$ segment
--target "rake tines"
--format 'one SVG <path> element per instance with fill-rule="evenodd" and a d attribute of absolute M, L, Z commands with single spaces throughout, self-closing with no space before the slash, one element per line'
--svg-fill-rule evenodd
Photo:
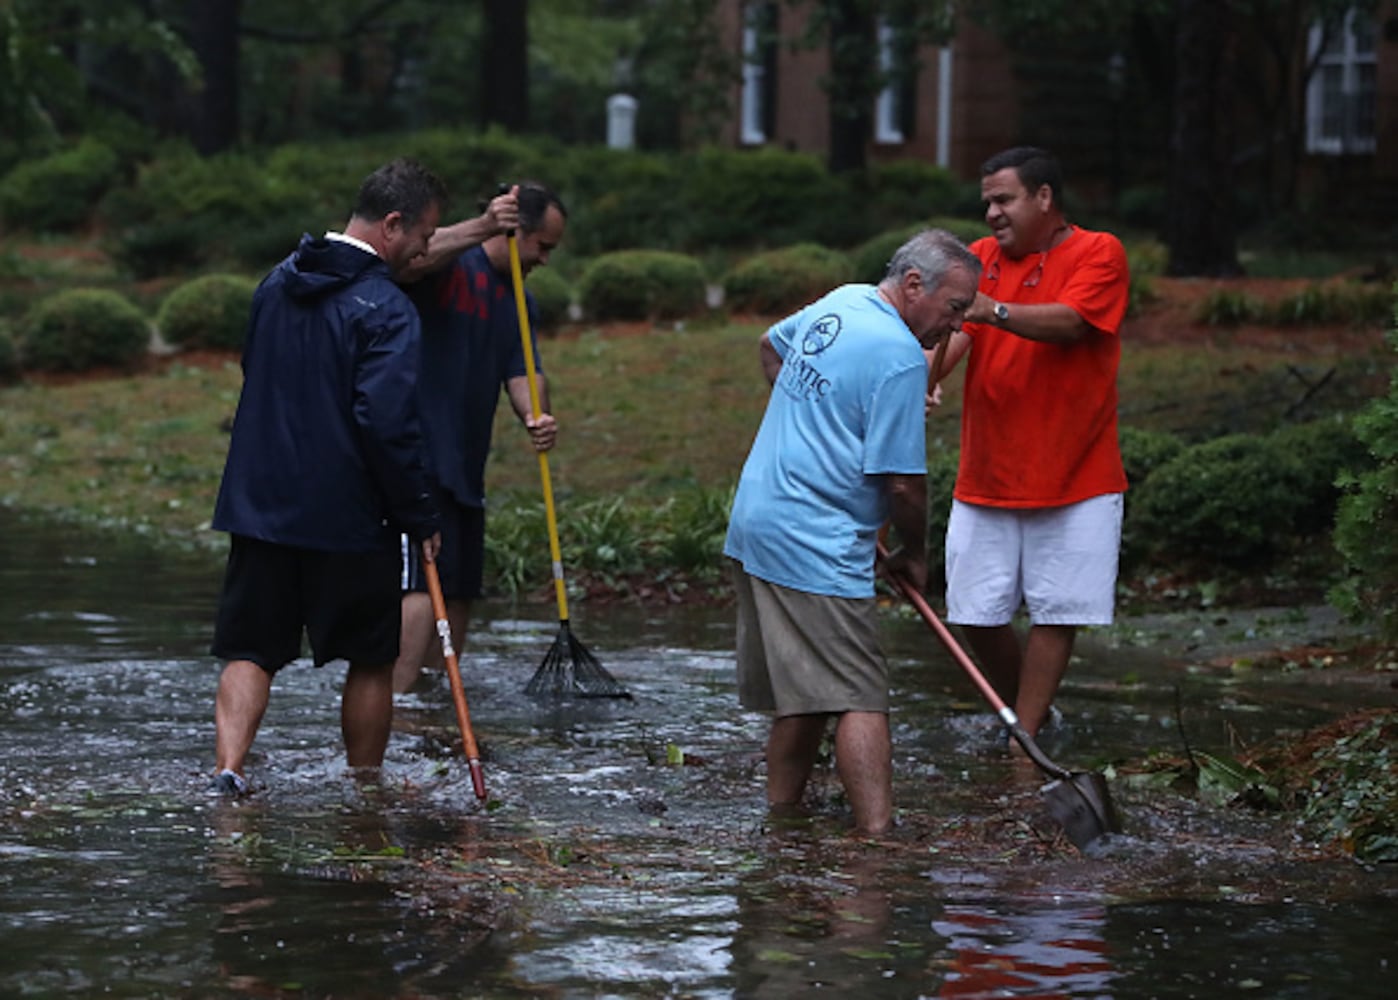
<path fill-rule="evenodd" d="M 610 674 L 572 633 L 568 622 L 565 618 L 560 623 L 560 630 L 543 661 L 525 688 L 526 693 L 532 696 L 599 698 L 632 698 L 623 685 Z"/>

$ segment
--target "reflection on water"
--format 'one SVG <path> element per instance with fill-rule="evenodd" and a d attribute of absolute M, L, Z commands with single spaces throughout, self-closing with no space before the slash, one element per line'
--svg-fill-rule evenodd
<path fill-rule="evenodd" d="M 633 703 L 538 704 L 521 693 L 555 634 L 551 609 L 491 609 L 473 628 L 462 663 L 492 800 L 479 807 L 461 760 L 450 695 L 438 676 L 401 699 L 382 781 L 368 786 L 344 774 L 338 730 L 340 668 L 297 666 L 281 674 L 250 765 L 258 794 L 238 804 L 209 799 L 201 788 L 212 756 L 212 700 L 219 667 L 205 655 L 220 572 L 208 559 L 165 556 L 18 522 L 0 511 L 0 937 L 0 996 L 341 997 L 796 997 L 1123 997 L 1388 995 L 1398 872 L 1283 858 L 1288 832 L 1265 817 L 1220 813 L 1180 799 L 1122 796 L 1129 832 L 1102 859 L 1080 859 L 1044 830 L 1035 781 L 1018 781 L 996 742 L 996 727 L 916 622 L 891 622 L 899 832 L 882 845 L 848 839 L 838 783 L 824 771 L 813 785 L 814 819 L 775 826 L 764 816 L 761 753 L 766 721 L 735 707 L 728 611 L 587 608 L 575 626 L 590 648 L 636 697 Z M 1179 683 L 1194 732 L 1260 732 L 1340 711 L 1339 692 L 1306 701 L 1279 687 L 1180 674 L 1146 657 L 1090 648 L 1064 691 L 1069 724 L 1052 738 L 1051 753 L 1084 763 L 1174 746 L 1174 684 Z"/>

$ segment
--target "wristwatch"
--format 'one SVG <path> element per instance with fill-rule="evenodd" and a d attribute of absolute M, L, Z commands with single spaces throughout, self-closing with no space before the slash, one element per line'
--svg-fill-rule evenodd
<path fill-rule="evenodd" d="M 1009 311 L 1006 304 L 999 302 L 995 302 L 992 309 L 992 313 L 996 324 L 1002 326 L 1007 322 L 1009 315 Z"/>

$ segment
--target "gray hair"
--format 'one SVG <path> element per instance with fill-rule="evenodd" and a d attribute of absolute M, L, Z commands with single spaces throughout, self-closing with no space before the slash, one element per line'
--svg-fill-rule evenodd
<path fill-rule="evenodd" d="M 917 233 L 900 246 L 889 262 L 883 282 L 897 284 L 910 271 L 916 270 L 927 288 L 936 289 L 949 272 L 959 267 L 967 269 L 974 276 L 980 276 L 981 262 L 965 245 L 948 231 L 941 229 L 925 229 Z"/>

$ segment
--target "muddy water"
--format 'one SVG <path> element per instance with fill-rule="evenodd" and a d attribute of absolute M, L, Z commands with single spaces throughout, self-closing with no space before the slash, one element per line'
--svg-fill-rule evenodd
<path fill-rule="evenodd" d="M 635 696 L 633 701 L 541 706 L 520 693 L 558 630 L 548 608 L 486 607 L 467 644 L 466 683 L 490 795 L 484 807 L 470 793 L 445 682 L 433 676 L 400 700 L 386 767 L 375 784 L 347 777 L 340 763 L 337 711 L 340 669 L 296 666 L 281 674 L 250 767 L 257 794 L 238 804 L 211 799 L 202 791 L 212 743 L 211 705 L 218 667 L 205 654 L 219 576 L 206 560 L 173 558 L 0 515 L 0 996 L 261 997 L 788 997 L 814 995 L 1005 997 L 1390 997 L 1398 910 L 1398 872 L 1324 858 L 1283 821 L 1113 784 L 1128 832 L 1090 859 L 1063 843 L 1042 812 L 1037 779 L 1008 762 L 972 692 L 914 619 L 889 618 L 900 828 L 882 845 L 848 838 L 838 786 L 823 772 L 812 789 L 813 819 L 799 824 L 770 823 L 762 808 L 762 719 L 735 708 L 728 612 L 575 608 L 575 631 Z M 1043 741 L 1050 754 L 1078 768 L 1179 748 L 1179 722 L 1197 747 L 1220 749 L 1328 720 L 1374 694 L 1218 670 L 1184 670 L 1150 651 L 1088 640 L 1064 690 L 1065 727 Z"/>

